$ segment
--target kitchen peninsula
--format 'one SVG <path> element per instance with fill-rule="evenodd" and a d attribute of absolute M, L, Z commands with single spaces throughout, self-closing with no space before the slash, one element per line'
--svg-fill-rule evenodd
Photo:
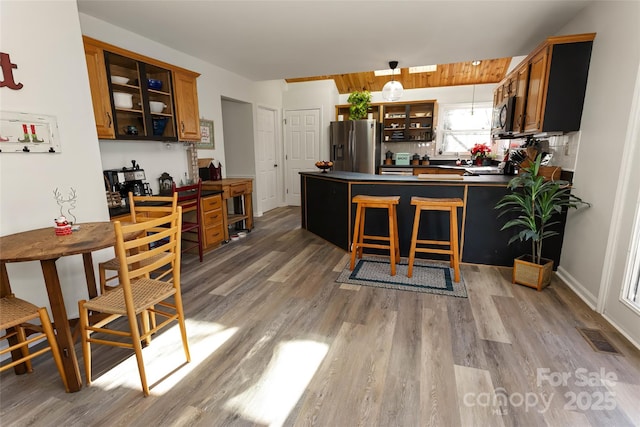
<path fill-rule="evenodd" d="M 334 171 L 329 173 L 311 172 L 301 172 L 301 223 L 304 228 L 349 252 L 355 219 L 355 206 L 350 202 L 354 195 L 401 196 L 397 211 L 401 256 L 407 257 L 410 244 L 414 210 L 410 203 L 412 196 L 443 198 L 458 197 L 466 203 L 458 218 L 461 256 L 461 262 L 486 265 L 513 266 L 513 259 L 529 251 L 529 245 L 522 242 L 508 243 L 513 231 L 501 231 L 501 227 L 508 220 L 506 216 L 498 218 L 498 212 L 493 208 L 499 199 L 510 191 L 507 186 L 511 177 L 503 175 L 460 176 L 450 180 L 446 174 L 441 178 L 431 174 L 430 179 L 421 179 L 417 176 L 381 175 Z M 421 228 L 419 239 L 448 240 L 448 217 L 438 212 L 430 212 L 422 215 L 427 226 Z M 559 233 L 546 241 L 543 256 L 554 260 L 554 269 L 559 265 L 567 211 L 563 211 L 557 223 L 552 228 Z M 386 213 L 382 210 L 372 210 L 367 216 L 365 224 L 366 234 L 388 235 Z"/>

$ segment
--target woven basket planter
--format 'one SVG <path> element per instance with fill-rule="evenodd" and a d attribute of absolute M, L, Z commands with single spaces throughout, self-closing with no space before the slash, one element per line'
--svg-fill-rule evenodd
<path fill-rule="evenodd" d="M 538 264 L 531 262 L 531 255 L 524 255 L 514 259 L 514 263 L 512 279 L 512 283 L 519 284 L 536 289 L 536 290 L 540 291 L 550 283 L 553 267 L 553 260 L 542 258 L 543 264 Z"/>

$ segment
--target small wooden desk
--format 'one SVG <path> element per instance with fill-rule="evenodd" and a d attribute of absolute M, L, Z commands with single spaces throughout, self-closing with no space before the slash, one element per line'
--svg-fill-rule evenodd
<path fill-rule="evenodd" d="M 67 236 L 55 236 L 54 226 L 0 237 L 0 298 L 12 293 L 5 264 L 11 262 L 40 261 L 57 335 L 57 339 L 70 389 L 72 392 L 80 390 L 82 386 L 82 382 L 72 336 L 56 266 L 57 259 L 64 256 L 82 254 L 89 299 L 98 296 L 91 252 L 115 245 L 115 234 L 112 222 L 79 223 L 80 229 Z M 125 236 L 125 240 L 136 236 Z"/>
<path fill-rule="evenodd" d="M 253 230 L 252 191 L 252 178 L 227 178 L 222 180 L 212 181 L 203 181 L 202 190 L 222 190 L 222 207 L 223 219 L 224 237 L 225 241 L 229 241 L 229 235 L 228 226 L 244 221 L 247 230 Z M 229 213 L 228 204 L 229 199 L 233 200 L 234 206 L 233 213 Z"/>

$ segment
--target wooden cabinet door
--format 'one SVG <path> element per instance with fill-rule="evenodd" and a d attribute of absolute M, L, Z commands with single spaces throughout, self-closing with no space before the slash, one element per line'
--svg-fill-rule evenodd
<path fill-rule="evenodd" d="M 198 103 L 196 75 L 190 73 L 179 71 L 174 71 L 174 93 L 177 117 L 178 137 L 179 141 L 199 141 L 201 137 L 200 132 L 199 108 Z"/>
<path fill-rule="evenodd" d="M 110 97 L 104 57 L 104 52 L 101 48 L 86 42 L 84 46 L 92 101 L 97 131 L 98 138 L 103 139 L 115 139 L 115 132 L 113 118 L 113 114 L 110 102 Z"/>
<path fill-rule="evenodd" d="M 520 132 L 523 130 L 523 126 L 525 110 L 525 105 L 527 94 L 527 88 L 529 76 L 529 65 L 527 62 L 516 71 L 515 91 L 514 95 L 516 98 L 514 112 L 514 121 L 513 132 Z"/>
<path fill-rule="evenodd" d="M 526 108 L 524 126 L 524 132 L 532 132 L 539 131 L 542 127 L 542 119 L 544 111 L 544 107 L 546 84 L 548 52 L 548 47 L 532 58 L 530 62 L 529 79 L 529 84 L 526 103 Z"/>
<path fill-rule="evenodd" d="M 500 85 L 496 90 L 496 94 L 495 96 L 497 100 L 496 105 L 500 104 L 502 102 L 503 98 L 503 85 Z"/>

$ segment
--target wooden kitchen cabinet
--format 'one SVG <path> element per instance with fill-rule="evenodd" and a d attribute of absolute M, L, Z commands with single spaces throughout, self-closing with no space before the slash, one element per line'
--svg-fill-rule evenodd
<path fill-rule="evenodd" d="M 545 88 L 545 79 L 547 67 L 548 52 L 548 48 L 545 48 L 532 58 L 529 63 L 529 79 L 523 132 L 529 132 L 539 130 L 542 119 L 544 96 L 543 92 Z"/>
<path fill-rule="evenodd" d="M 197 91 L 197 83 L 196 79 L 199 74 L 185 71 L 174 71 L 174 84 L 175 102 L 177 115 L 178 137 L 179 141 L 200 141 L 201 137 L 200 132 L 200 126 L 198 100 Z"/>
<path fill-rule="evenodd" d="M 224 215 L 222 209 L 223 206 L 221 194 L 214 194 L 216 195 L 204 196 L 201 199 L 201 223 L 203 227 L 204 241 L 204 249 L 207 250 L 211 248 L 219 246 L 224 240 Z"/>
<path fill-rule="evenodd" d="M 433 129 L 435 128 L 437 111 L 437 105 L 435 100 L 429 100 L 406 103 L 388 103 L 382 104 L 383 114 L 383 142 L 387 143 L 398 142 L 429 142 L 433 140 L 434 134 Z"/>
<path fill-rule="evenodd" d="M 524 123 L 525 109 L 526 105 L 527 87 L 529 80 L 529 68 L 528 63 L 519 67 L 515 72 L 515 91 L 514 95 L 516 98 L 514 106 L 514 113 L 513 117 L 514 121 L 513 128 L 516 133 L 522 132 Z"/>
<path fill-rule="evenodd" d="M 514 123 L 513 130 L 515 135 L 533 134 L 547 132 L 570 132 L 579 130 L 585 94 L 592 47 L 595 33 L 582 34 L 565 36 L 549 37 L 527 56 L 525 60 L 499 84 L 494 92 L 494 107 L 502 103 L 505 97 L 515 96 L 516 100 L 514 108 Z"/>
<path fill-rule="evenodd" d="M 104 139 L 179 141 L 199 141 L 200 137 L 198 100 L 196 80 L 199 74 L 84 36 L 83 37 L 93 104 L 99 138 Z M 149 78 L 161 82 L 161 87 L 149 87 Z M 129 81 L 123 82 L 113 81 L 112 76 L 126 77 Z M 114 101 L 117 97 L 127 99 L 126 105 Z"/>
<path fill-rule="evenodd" d="M 95 120 L 97 133 L 99 139 L 111 139 L 115 138 L 115 133 L 111 103 L 103 49 L 89 42 L 85 41 L 85 57 L 86 61 Z"/>
<path fill-rule="evenodd" d="M 335 106 L 336 110 L 336 114 L 335 119 L 337 121 L 339 120 L 339 116 L 342 115 L 344 121 L 349 120 L 350 114 L 349 109 L 351 104 L 341 104 Z M 373 119 L 380 122 L 381 115 L 380 111 L 382 103 L 371 103 L 368 112 L 373 114 Z"/>

